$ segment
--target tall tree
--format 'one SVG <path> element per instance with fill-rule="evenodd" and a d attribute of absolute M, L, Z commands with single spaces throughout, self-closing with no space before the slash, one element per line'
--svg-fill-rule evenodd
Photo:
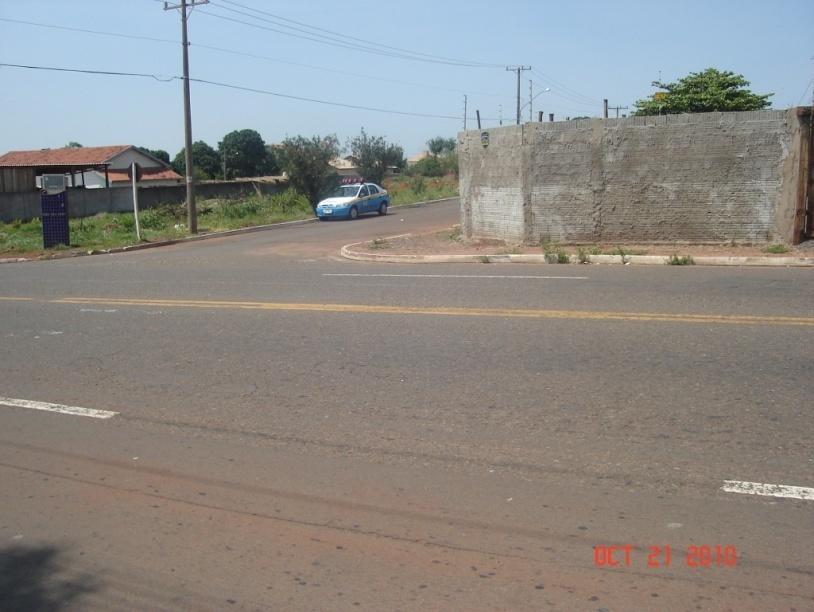
<path fill-rule="evenodd" d="M 170 157 L 168 152 L 161 149 L 157 149 L 153 150 L 145 147 L 135 147 L 136 149 L 153 156 L 170 165 Z M 194 147 L 193 150 L 194 153 Z"/>
<path fill-rule="evenodd" d="M 445 153 L 451 153 L 455 151 L 456 145 L 456 139 L 454 138 L 435 137 L 427 141 L 428 151 L 436 157 Z"/>
<path fill-rule="evenodd" d="M 278 148 L 280 165 L 288 175 L 292 187 L 308 197 L 311 207 L 315 209 L 321 195 L 335 185 L 337 174 L 329 163 L 340 155 L 340 149 L 337 137 L 333 134 L 325 137 L 315 136 L 309 139 L 301 136 L 287 138 Z"/>
<path fill-rule="evenodd" d="M 402 168 L 404 164 L 404 156 L 402 147 L 388 142 L 381 136 L 368 136 L 363 128 L 360 135 L 350 140 L 349 147 L 351 154 L 356 160 L 365 179 L 379 184 L 389 168 Z"/>
<path fill-rule="evenodd" d="M 259 176 L 267 173 L 268 163 L 266 146 L 260 134 L 254 130 L 244 129 L 228 133 L 218 145 L 218 151 L 225 162 L 227 178 Z"/>
<path fill-rule="evenodd" d="M 193 163 L 196 173 L 196 177 L 210 179 L 219 176 L 221 167 L 219 153 L 204 141 L 194 141 L 192 147 Z M 180 152 L 176 155 L 171 164 L 174 170 L 184 176 L 186 171 L 185 158 L 185 150 L 183 147 Z"/>
<path fill-rule="evenodd" d="M 74 141 L 69 141 L 65 146 L 65 148 L 83 148 L 83 146 L 81 143 Z"/>
<path fill-rule="evenodd" d="M 701 72 L 692 73 L 674 83 L 655 81 L 651 85 L 666 91 L 658 92 L 651 97 L 635 101 L 636 108 L 635 115 L 654 115 L 663 114 L 761 110 L 770 106 L 769 98 L 774 94 L 757 94 L 746 88 L 751 84 L 742 75 L 727 71 L 720 71 L 714 68 L 709 68 Z"/>

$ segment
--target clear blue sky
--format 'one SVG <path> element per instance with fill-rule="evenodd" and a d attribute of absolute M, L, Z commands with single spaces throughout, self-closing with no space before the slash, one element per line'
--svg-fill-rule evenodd
<path fill-rule="evenodd" d="M 229 0 L 239 4 L 366 41 L 375 49 L 389 51 L 385 46 L 498 67 L 462 67 L 376 55 L 289 36 L 223 19 L 227 17 L 278 30 L 267 15 L 244 16 L 226 9 L 250 12 L 224 0 L 212 0 L 212 4 L 194 10 L 190 19 L 191 77 L 323 100 L 409 112 L 455 116 L 460 119 L 424 118 L 342 108 L 197 84 L 192 85 L 193 137 L 216 146 L 223 135 L 235 129 L 255 128 L 269 144 L 291 135 L 337 134 L 343 143 L 362 129 L 403 145 L 407 156 L 423 149 L 426 140 L 437 135 L 452 136 L 463 127 L 463 94 L 468 93 L 470 116 L 479 108 L 483 117 L 497 118 L 501 108 L 506 123 L 514 121 L 516 80 L 504 64 L 533 65 L 535 73 L 523 72 L 522 97 L 526 104 L 530 77 L 537 92 L 550 87 L 534 101 L 534 111 L 554 112 L 557 117 L 600 114 L 602 97 L 624 107 L 651 93 L 653 79 L 671 80 L 711 66 L 743 73 L 758 93 L 774 92 L 774 108 L 797 105 L 814 75 L 811 0 L 743 1 L 628 2 L 440 1 L 307 0 L 294 3 L 269 0 Z M 181 82 L 0 68 L 0 151 L 61 146 L 73 140 L 86 145 L 132 144 L 168 150 L 173 157 L 183 145 Z M 0 21 L 0 62 L 165 75 L 181 75 L 181 44 L 110 37 Z M 166 12 L 157 0 L 0 0 L 0 18 L 180 41 L 180 19 L 177 11 Z M 203 44 L 273 59 L 259 59 L 202 48 Z M 324 40 L 325 32 L 311 30 L 311 37 Z M 802 103 L 811 102 L 810 87 Z"/>

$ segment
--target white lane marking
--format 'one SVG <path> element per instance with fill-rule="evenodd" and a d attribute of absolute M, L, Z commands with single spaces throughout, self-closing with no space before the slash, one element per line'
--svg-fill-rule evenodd
<path fill-rule="evenodd" d="M 453 275 L 431 274 L 374 274 L 352 273 L 323 273 L 322 276 L 331 277 L 372 277 L 395 278 L 457 278 L 461 279 L 468 278 L 505 279 L 523 279 L 572 280 L 587 280 L 589 277 L 579 276 L 553 276 L 531 275 Z"/>
<path fill-rule="evenodd" d="M 118 311 L 115 309 L 104 309 L 86 308 L 82 308 L 81 307 L 80 312 L 105 313 L 114 313 Z"/>
<path fill-rule="evenodd" d="M 789 498 L 805 500 L 814 500 L 814 488 L 773 484 L 726 480 L 721 488 L 723 492 L 757 495 L 784 498 Z"/>
<path fill-rule="evenodd" d="M 42 402 L 19 399 L 0 397 L 0 405 L 14 407 L 48 411 L 78 416 L 103 419 L 108 419 L 120 413 L 117 412 L 107 411 Z"/>

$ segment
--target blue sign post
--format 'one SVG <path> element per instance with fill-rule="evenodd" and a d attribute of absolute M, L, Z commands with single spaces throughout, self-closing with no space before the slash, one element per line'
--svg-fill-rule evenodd
<path fill-rule="evenodd" d="M 51 248 L 59 244 L 70 246 L 68 206 L 68 201 L 65 183 L 65 177 L 61 175 L 42 175 L 41 212 L 43 243 L 44 248 Z"/>

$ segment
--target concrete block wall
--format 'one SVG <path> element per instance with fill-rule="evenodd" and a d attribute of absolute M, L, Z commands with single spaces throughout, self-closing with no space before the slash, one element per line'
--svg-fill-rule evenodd
<path fill-rule="evenodd" d="M 536 123 L 489 129 L 489 146 L 483 146 L 479 130 L 459 134 L 462 222 L 465 236 L 533 242 L 660 242 L 665 241 L 762 243 L 771 241 L 794 242 L 794 229 L 800 213 L 799 188 L 801 155 L 808 142 L 808 114 L 794 110 L 735 113 L 714 113 Z"/>
<path fill-rule="evenodd" d="M 69 215 L 75 218 L 85 217 L 104 212 L 133 212 L 132 189 L 121 187 L 106 189 L 68 189 Z M 286 189 L 287 183 L 273 183 L 250 181 L 230 181 L 226 182 L 209 182 L 196 185 L 196 199 L 217 198 L 232 198 L 255 194 L 259 191 L 265 195 L 273 195 Z M 28 191 L 12 193 L 0 193 L 0 221 L 5 222 L 17 220 L 26 221 L 41 216 L 40 191 Z M 186 189 L 185 185 L 169 186 L 139 187 L 139 206 L 142 210 L 168 204 L 180 204 L 186 201 Z"/>
<path fill-rule="evenodd" d="M 460 174 L 461 195 L 466 192 L 468 197 L 461 202 L 465 211 L 463 232 L 467 235 L 490 236 L 506 236 L 510 239 L 520 241 L 524 238 L 525 226 L 523 199 L 523 135 L 521 130 L 504 129 L 490 131 L 490 146 L 485 148 L 480 145 L 480 132 L 467 132 L 477 139 L 477 146 L 470 147 L 468 161 L 472 171 Z M 497 150 L 500 154 L 494 155 Z"/>

